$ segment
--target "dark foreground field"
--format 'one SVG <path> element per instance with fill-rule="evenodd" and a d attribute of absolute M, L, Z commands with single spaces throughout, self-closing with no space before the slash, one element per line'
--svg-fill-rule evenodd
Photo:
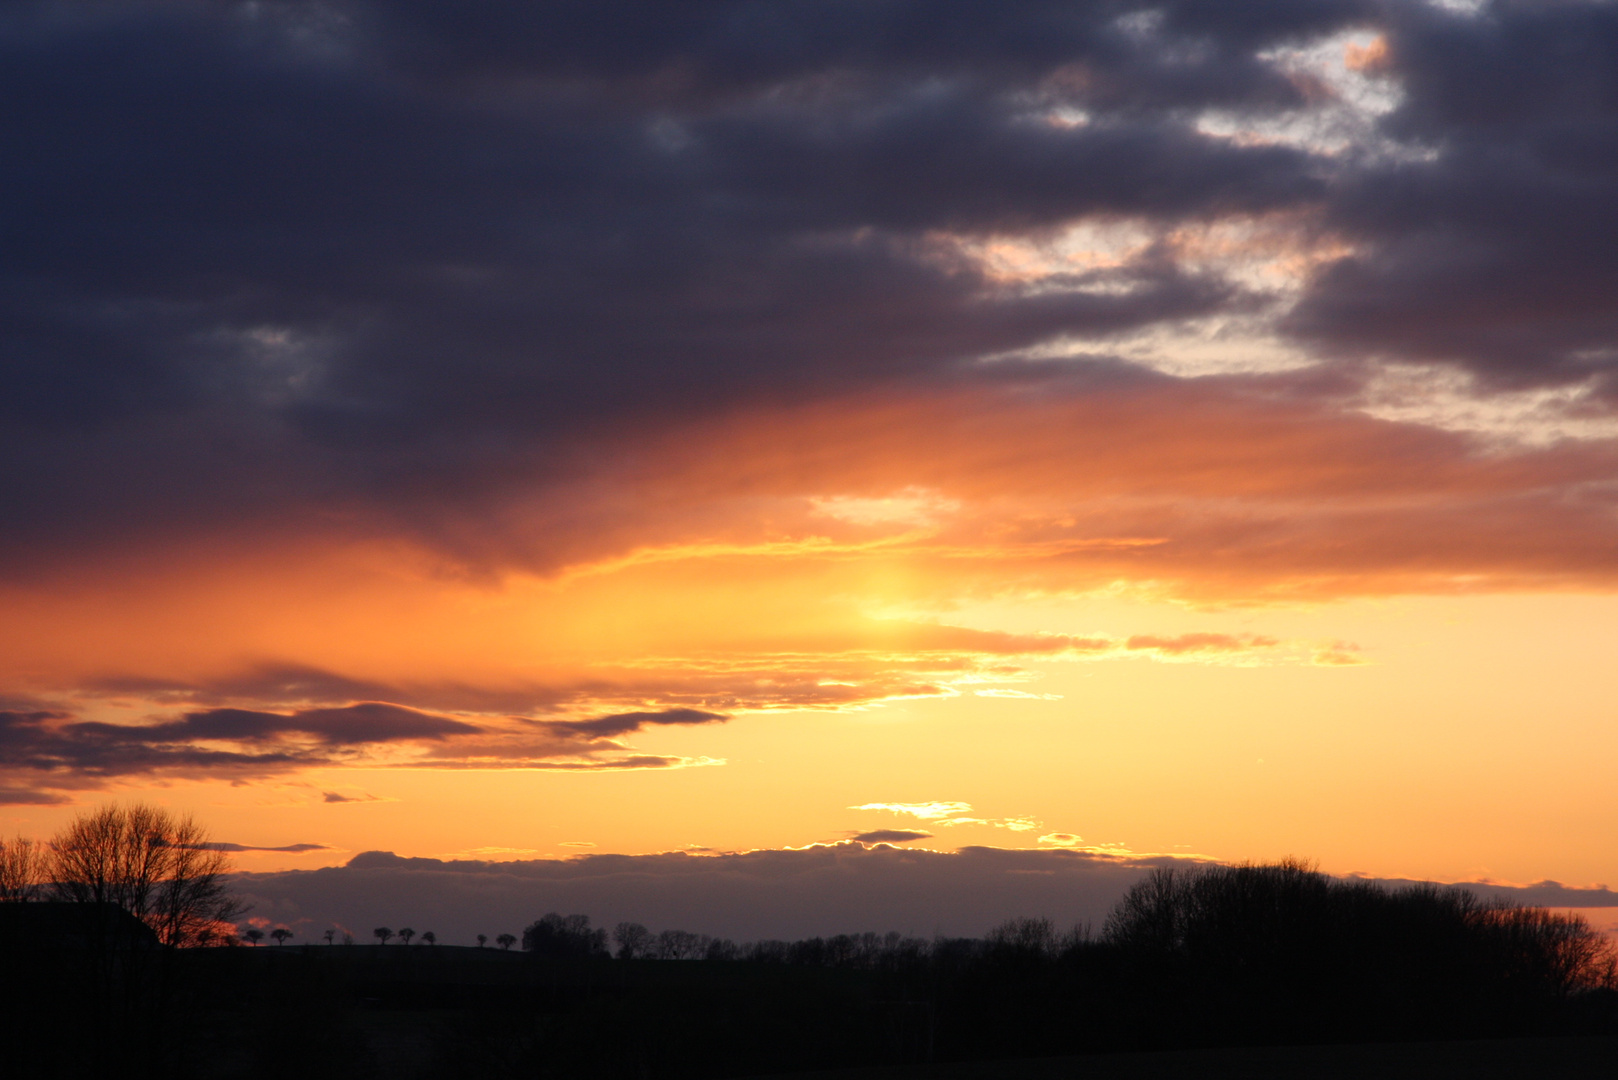
<path fill-rule="evenodd" d="M 38 932 L 1 951 L 0 1021 L 10 1026 L 3 1076 L 186 1080 L 367 1080 L 700 1080 L 802 1074 L 885 1080 L 909 1078 L 1436 1077 L 1618 1077 L 1618 963 L 1608 942 L 1580 921 L 1546 911 L 1485 904 L 1466 892 L 1426 885 L 1395 891 L 1331 879 L 1293 863 L 1155 872 L 1123 898 L 1099 937 L 1032 919 L 1011 920 L 981 939 L 911 939 L 877 933 L 743 944 L 684 936 L 690 949 L 608 953 L 605 934 L 582 916 L 545 915 L 524 932 L 526 952 L 420 944 L 169 948 L 129 917 L 47 948 Z M 618 936 L 651 949 L 649 934 L 627 923 Z"/>
<path fill-rule="evenodd" d="M 791 1073 L 795 1080 L 1526 1080 L 1618 1077 L 1618 1037 L 1574 1037 L 1292 1047 L 1266 1047 L 1083 1056 Z"/>
<path fill-rule="evenodd" d="M 1199 992 L 1167 996 L 1158 972 L 1134 988 L 1116 975 L 1125 958 L 1098 948 L 1052 959 L 979 950 L 952 961 L 943 949 L 914 964 L 864 968 L 742 961 L 563 960 L 492 949 L 341 945 L 203 949 L 149 954 L 113 971 L 115 994 L 96 1005 L 94 983 L 80 983 L 63 956 L 34 956 L 35 968 L 12 986 L 6 1020 L 26 1023 L 5 1075 L 18 1077 L 141 1076 L 200 1079 L 491 1080 L 696 1080 L 793 1075 L 841 1080 L 1057 1080 L 1169 1080 L 1173 1078 L 1501 1078 L 1618 1076 L 1618 1036 L 1610 997 L 1496 1014 L 1492 1024 L 1431 1007 L 1421 1025 L 1417 1001 L 1405 998 L 1383 1024 L 1413 1017 L 1406 1031 L 1345 1026 L 1337 999 L 1328 1011 L 1226 988 L 1223 1008 Z"/>

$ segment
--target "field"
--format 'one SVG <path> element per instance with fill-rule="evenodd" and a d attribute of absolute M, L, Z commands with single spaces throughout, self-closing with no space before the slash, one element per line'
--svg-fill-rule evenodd
<path fill-rule="evenodd" d="M 1539 1080 L 1551 1077 L 1601 1077 L 1618 1075 L 1618 1038 L 1586 1037 L 1290 1047 L 1268 1047 L 1087 1056 L 795 1073 L 796 1080 L 1452 1080 Z"/>

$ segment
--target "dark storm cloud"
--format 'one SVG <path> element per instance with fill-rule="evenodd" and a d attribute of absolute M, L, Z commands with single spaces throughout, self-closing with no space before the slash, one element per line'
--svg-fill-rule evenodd
<path fill-rule="evenodd" d="M 963 364 L 1065 336 L 1085 339 L 1263 309 L 1246 287 L 1155 242 L 1115 267 L 1053 278 L 1037 291 L 994 279 L 938 237 L 1036 236 L 1079 220 L 1137 220 L 1161 238 L 1177 225 L 1280 210 L 1316 222 L 1355 250 L 1319 272 L 1283 326 L 1320 355 L 1451 361 L 1520 386 L 1602 375 L 1617 362 L 1618 9 L 1600 4 L 1492 4 L 1475 16 L 1408 2 L 1170 0 L 1164 3 L 917 0 L 663 3 L 377 2 L 34 2 L 0 10 L 0 503 L 9 509 L 0 570 L 205 529 L 409 533 L 451 551 L 478 547 L 457 521 L 573 475 L 623 439 L 749 403 L 840 396 L 961 377 Z M 1368 63 L 1403 94 L 1374 133 L 1399 151 L 1217 136 L 1197 124 L 1210 109 L 1244 122 L 1305 112 L 1331 96 L 1317 78 L 1285 70 L 1269 51 L 1350 29 L 1382 33 L 1387 48 Z M 972 377 L 1009 383 L 1068 380 L 1073 365 L 1006 365 Z M 505 558 L 564 543 L 559 527 Z"/>
<path fill-rule="evenodd" d="M 619 738 L 654 726 L 723 723 L 728 716 L 689 708 L 615 714 L 578 721 L 538 721 L 512 716 L 478 725 L 378 701 L 300 710 L 288 714 L 235 708 L 218 708 L 186 713 L 171 721 L 142 724 L 75 721 L 70 714 L 52 711 L 0 712 L 0 776 L 17 784 L 0 787 L 0 802 L 65 802 L 55 789 L 93 788 L 118 777 L 166 775 L 211 775 L 238 779 L 270 777 L 309 768 L 379 763 L 368 755 L 387 745 L 426 755 L 408 759 L 410 765 L 442 769 L 521 768 L 544 771 L 596 771 L 673 768 L 693 763 L 682 757 L 632 752 Z M 325 803 L 375 801 L 373 796 L 323 792 Z"/>
<path fill-rule="evenodd" d="M 1190 122 L 1207 105 L 1274 112 L 1301 104 L 1306 90 L 1255 56 L 1265 45 L 1332 28 L 1355 11 L 1342 3 L 1262 4 L 1232 16 L 1209 4 L 1169 4 L 1131 23 L 1131 4 L 736 3 L 666 4 L 63 3 L 12 4 L 0 17 L 0 88 L 10 117 L 0 136 L 0 350 L 0 496 L 15 512 L 12 545 L 233 522 L 245 528 L 326 507 L 414 522 L 435 504 L 567 472 L 568 446 L 758 398 L 846 393 L 884 382 L 935 378 L 977 355 L 1023 349 L 1058 333 L 1101 335 L 1241 307 L 1245 293 L 1231 282 L 1188 271 L 1158 247 L 1123 266 L 1032 293 L 998 284 L 927 240 L 940 230 L 971 235 L 1052 227 L 1088 214 L 1172 221 L 1297 206 L 1323 197 L 1322 163 L 1304 150 L 1208 138 Z M 1044 118 L 1056 106 L 1086 109 L 1093 122 L 1065 127 Z"/>
<path fill-rule="evenodd" d="M 1290 322 L 1294 330 L 1327 349 L 1399 359 L 1455 361 L 1504 384 L 1530 385 L 1609 376 L 1618 360 L 1618 190 L 1618 8 L 1606 3 L 1499 3 L 1470 16 L 1415 4 L 1388 4 L 1382 22 L 1388 50 L 1379 66 L 1405 90 L 1402 104 L 1381 122 L 1382 131 L 1424 155 L 1345 171 L 1328 206 L 1331 221 L 1364 244 L 1364 251 L 1324 272 Z"/>

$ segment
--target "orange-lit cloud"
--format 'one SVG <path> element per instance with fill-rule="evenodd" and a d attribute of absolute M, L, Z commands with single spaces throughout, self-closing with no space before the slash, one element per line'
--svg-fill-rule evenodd
<path fill-rule="evenodd" d="M 1190 383 L 1133 377 L 1104 386 L 1032 374 L 1025 394 L 977 387 L 740 414 L 708 429 L 700 454 L 678 438 L 651 437 L 634 456 L 603 459 L 585 486 L 541 488 L 453 558 L 419 545 L 325 535 L 238 538 L 209 552 L 133 550 L 118 559 L 2 586 L 11 621 L 0 631 L 18 721 L 14 779 L 30 769 L 59 779 L 62 791 L 149 767 L 94 764 L 88 746 L 109 760 L 150 761 L 153 772 L 248 776 L 379 761 L 435 768 L 534 768 L 575 772 L 711 764 L 712 755 L 658 753 L 652 725 L 635 745 L 558 726 L 596 715 L 846 708 L 970 693 L 984 698 L 1047 697 L 1024 686 L 1034 664 L 1135 658 L 1181 663 L 1356 665 L 1367 658 L 1355 645 L 1254 631 L 1011 633 L 950 624 L 947 613 L 960 601 L 1128 593 L 1209 609 L 1360 595 L 1610 587 L 1612 504 L 1603 478 L 1618 461 L 1604 440 L 1497 446 L 1473 436 L 1308 405 L 1294 391 L 1297 376 Z M 277 717 L 273 739 L 208 743 L 196 719 L 234 709 Z M 321 724 L 345 709 L 364 732 L 351 746 Z M 590 524 L 556 529 L 557 514 Z"/>

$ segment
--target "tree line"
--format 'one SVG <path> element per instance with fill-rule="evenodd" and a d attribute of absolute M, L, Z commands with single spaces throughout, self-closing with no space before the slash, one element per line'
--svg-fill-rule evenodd
<path fill-rule="evenodd" d="M 547 913 L 495 945 L 523 951 L 500 963 L 471 949 L 411 949 L 432 963 L 395 964 L 388 949 L 177 949 L 19 958 L 0 1013 L 42 1032 L 64 1024 L 93 1036 L 19 1042 L 23 1055 L 75 1054 L 81 1075 L 140 1061 L 152 1075 L 187 1076 L 188 1063 L 250 1055 L 253 1075 L 309 1074 L 311 1059 L 340 1063 L 345 1077 L 388 1074 L 379 1042 L 429 1031 L 421 1076 L 723 1077 L 794 1069 L 1201 1046 L 1618 1032 L 1618 960 L 1609 941 L 1576 916 L 1482 899 L 1463 888 L 1423 885 L 1395 888 L 1331 878 L 1302 861 L 1258 865 L 1205 865 L 1154 869 L 1125 894 L 1099 929 L 1019 917 L 976 939 L 869 933 L 746 942 L 623 921 L 609 931 L 582 914 Z M 166 945 L 232 944 L 240 906 L 225 889 L 225 860 L 191 820 L 146 807 L 107 807 L 85 814 L 44 845 L 19 840 L 0 846 L 0 897 L 120 905 L 146 922 Z M 245 1050 L 242 1037 L 268 1015 L 279 1016 L 276 1042 Z M 376 940 L 434 945 L 431 933 L 378 927 Z"/>

